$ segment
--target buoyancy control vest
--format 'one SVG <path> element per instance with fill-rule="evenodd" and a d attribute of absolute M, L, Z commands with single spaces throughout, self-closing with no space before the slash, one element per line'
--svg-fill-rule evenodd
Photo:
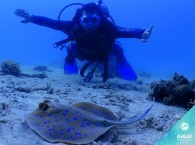
<path fill-rule="evenodd" d="M 114 36 L 112 35 L 114 30 L 113 24 L 107 21 L 108 20 L 104 20 L 100 23 L 102 23 L 98 29 L 94 32 L 92 32 L 86 33 L 83 29 L 79 24 L 75 26 L 72 31 L 72 36 L 69 37 L 71 37 L 76 41 L 78 53 L 79 52 L 86 60 L 91 61 L 102 61 L 100 60 L 104 59 L 105 55 L 108 55 L 112 47 L 112 45 L 114 41 Z"/>

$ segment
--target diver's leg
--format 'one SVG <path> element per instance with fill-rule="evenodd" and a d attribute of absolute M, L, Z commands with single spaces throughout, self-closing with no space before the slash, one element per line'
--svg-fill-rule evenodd
<path fill-rule="evenodd" d="M 69 64 L 73 64 L 74 59 L 75 59 L 71 54 L 67 54 L 67 56 L 65 58 L 65 63 Z"/>
<path fill-rule="evenodd" d="M 69 74 L 77 74 L 78 72 L 78 70 L 75 57 L 74 54 L 74 49 L 77 49 L 73 47 L 76 47 L 76 45 L 72 44 L 72 41 L 70 45 L 67 49 L 67 55 L 65 59 L 64 68 L 64 73 Z"/>
<path fill-rule="evenodd" d="M 74 49 L 77 49 L 73 47 L 76 47 L 76 44 L 73 44 L 72 41 L 69 47 L 67 47 L 67 56 L 65 58 L 65 63 L 66 63 L 70 65 L 74 63 L 75 58 L 74 53 Z"/>
<path fill-rule="evenodd" d="M 135 72 L 127 61 L 124 55 L 124 53 L 122 47 L 118 44 L 115 43 L 113 47 L 113 53 L 115 54 L 117 61 L 117 65 L 119 77 L 126 80 L 136 80 L 137 78 L 137 76 Z"/>
<path fill-rule="evenodd" d="M 113 47 L 113 52 L 112 52 L 116 57 L 117 61 L 120 66 L 125 66 L 126 59 L 124 55 L 124 53 L 122 47 L 118 44 L 115 43 Z"/>
<path fill-rule="evenodd" d="M 101 81 L 105 82 L 106 82 L 106 81 L 108 78 L 108 58 L 109 60 L 108 55 L 104 60 L 103 64 L 104 66 L 104 71 L 102 75 L 103 75 L 103 80 Z"/>

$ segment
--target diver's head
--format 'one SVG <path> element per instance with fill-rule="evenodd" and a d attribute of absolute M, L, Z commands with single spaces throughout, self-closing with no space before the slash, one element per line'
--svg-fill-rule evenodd
<path fill-rule="evenodd" d="M 79 20 L 81 25 L 85 31 L 94 31 L 100 26 L 101 20 L 101 11 L 99 7 L 94 3 L 90 3 L 85 5 L 84 5 L 82 9 L 82 14 Z"/>

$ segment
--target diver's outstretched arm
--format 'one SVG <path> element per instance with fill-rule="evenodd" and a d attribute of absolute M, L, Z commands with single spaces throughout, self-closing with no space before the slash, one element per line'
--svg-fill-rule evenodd
<path fill-rule="evenodd" d="M 136 38 L 141 39 L 142 37 L 143 32 L 144 34 L 145 29 L 135 28 L 126 28 L 118 26 L 116 26 L 116 38 Z"/>
<path fill-rule="evenodd" d="M 25 19 L 20 22 L 24 23 L 28 23 L 30 22 L 38 25 L 43 26 L 57 30 L 62 31 L 66 34 L 70 34 L 70 31 L 72 27 L 73 23 L 72 21 L 60 21 L 51 19 L 46 17 L 40 16 L 38 16 L 32 15 L 27 12 L 23 9 L 15 9 L 15 12 L 14 12 L 16 15 L 21 17 Z"/>
<path fill-rule="evenodd" d="M 131 28 L 125 28 L 117 26 L 116 29 L 115 37 L 118 38 L 137 38 L 142 40 L 142 42 L 147 42 L 147 38 L 148 40 L 152 32 L 153 26 L 153 24 L 151 27 L 147 29 Z"/>
<path fill-rule="evenodd" d="M 16 14 L 16 15 L 21 17 L 25 19 L 20 21 L 23 23 L 29 23 L 31 21 L 32 17 L 32 15 L 31 15 L 23 9 L 18 8 L 17 10 L 16 8 L 14 13 Z"/>

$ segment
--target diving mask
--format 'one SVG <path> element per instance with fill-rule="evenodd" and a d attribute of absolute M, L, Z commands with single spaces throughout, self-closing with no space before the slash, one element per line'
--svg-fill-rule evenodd
<path fill-rule="evenodd" d="M 97 15 L 83 15 L 80 19 L 80 23 L 82 26 L 84 30 L 88 31 L 92 31 L 96 30 L 99 26 L 101 21 L 101 17 Z"/>
<path fill-rule="evenodd" d="M 97 24 L 98 23 L 99 24 L 101 20 L 101 17 L 96 15 L 90 16 L 85 16 L 85 15 L 81 17 L 80 20 L 81 23 L 90 24 L 95 24 L 93 23 Z"/>

